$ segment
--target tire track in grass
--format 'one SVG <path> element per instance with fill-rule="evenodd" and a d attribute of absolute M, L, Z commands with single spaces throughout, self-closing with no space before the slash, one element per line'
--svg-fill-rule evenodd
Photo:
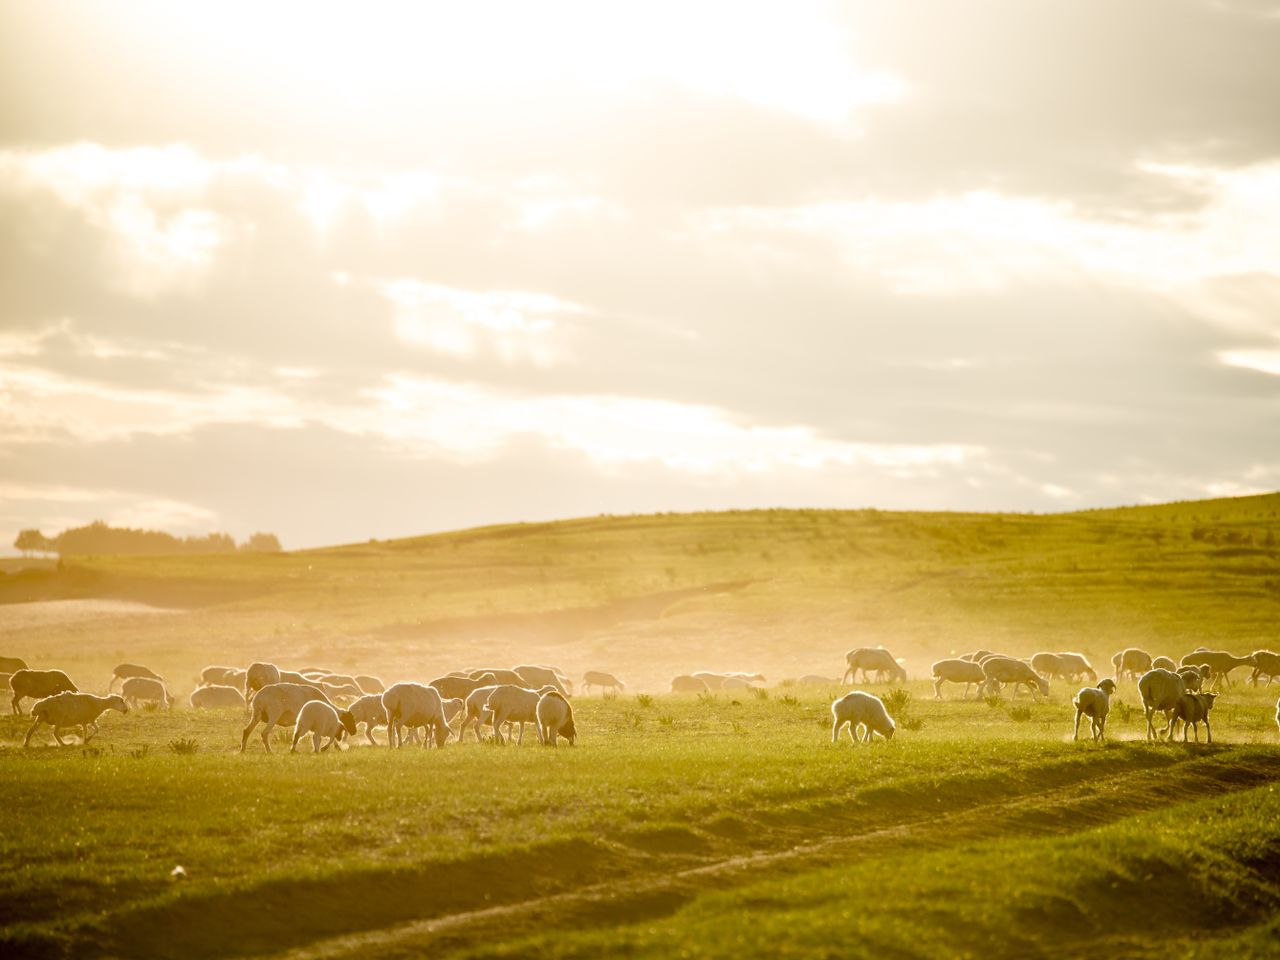
<path fill-rule="evenodd" d="M 1084 830 L 1179 803 L 1280 781 L 1280 754 L 1266 753 L 1225 758 L 1198 754 L 1162 766 L 1143 765 L 1096 780 L 1078 779 L 1059 787 L 972 806 L 956 812 L 931 815 L 853 835 L 828 835 L 783 851 L 744 854 L 678 870 L 660 877 L 631 878 L 507 904 L 467 911 L 319 941 L 300 948 L 263 956 L 260 960 L 337 960 L 374 953 L 383 960 L 432 954 L 554 930 L 629 924 L 671 915 L 704 892 L 758 881 L 764 873 L 794 873 L 844 862 L 855 856 L 866 859 L 913 850 L 943 849 L 998 837 L 1057 835 Z"/>

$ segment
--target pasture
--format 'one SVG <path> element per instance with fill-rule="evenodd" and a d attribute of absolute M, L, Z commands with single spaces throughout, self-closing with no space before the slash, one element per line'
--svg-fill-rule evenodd
<path fill-rule="evenodd" d="M 0 606 L 0 653 L 67 670 L 83 689 L 102 692 L 115 662 L 145 662 L 164 674 L 181 700 L 174 709 L 107 714 L 91 744 L 53 748 L 46 727 L 24 751 L 27 717 L 0 716 L 0 953 L 7 957 L 828 956 L 832 957 L 1275 956 L 1280 923 L 1280 748 L 1273 713 L 1278 686 L 1248 687 L 1241 671 L 1213 709 L 1214 744 L 1146 743 L 1135 684 L 1120 684 L 1103 744 L 1070 742 L 1074 685 L 1055 684 L 1047 699 L 961 699 L 955 687 L 935 702 L 927 663 L 980 645 L 1024 657 L 1040 649 L 1080 650 L 1107 676 L 1110 654 L 1129 645 L 1176 657 L 1201 644 L 1245 653 L 1280 643 L 1280 496 L 1055 516 L 786 512 L 611 518 L 491 529 L 277 556 L 85 559 L 62 571 L 0 577 L 0 597 L 45 602 Z M 443 750 L 369 748 L 361 736 L 344 752 L 288 754 L 285 733 L 240 755 L 241 713 L 184 707 L 200 666 L 260 659 L 423 681 L 457 666 L 535 662 L 615 672 L 629 683 L 619 697 L 574 697 L 580 739 L 574 748 L 542 749 L 529 729 L 523 746 L 451 741 Z M 846 648 L 878 643 L 907 660 L 908 683 L 861 688 L 889 695 L 900 727 L 891 743 L 831 745 L 829 703 L 848 687 L 785 683 L 808 672 L 839 678 Z M 767 688 L 682 697 L 663 692 L 672 675 L 702 668 L 764 672 Z"/>

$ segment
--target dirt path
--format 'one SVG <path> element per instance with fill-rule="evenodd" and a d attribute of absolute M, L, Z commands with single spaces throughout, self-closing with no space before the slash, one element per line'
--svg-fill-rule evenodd
<path fill-rule="evenodd" d="M 1032 791 L 948 814 L 923 817 L 863 833 L 828 835 L 786 850 L 743 855 L 663 874 L 594 885 L 578 890 L 332 938 L 271 956 L 271 960 L 321 960 L 376 955 L 381 959 L 433 955 L 487 941 L 508 941 L 535 933 L 631 923 L 670 915 L 700 895 L 754 882 L 765 874 L 794 873 L 849 861 L 855 856 L 862 860 L 917 849 L 940 849 L 999 837 L 1067 834 L 1191 800 L 1280 780 L 1280 755 L 1234 760 L 1195 755 L 1170 763 L 1132 769 L 1105 778 L 1077 780 L 1052 789 Z"/>

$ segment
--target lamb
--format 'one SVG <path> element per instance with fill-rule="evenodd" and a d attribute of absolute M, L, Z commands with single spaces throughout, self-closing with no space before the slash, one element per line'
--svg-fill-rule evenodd
<path fill-rule="evenodd" d="M 534 665 L 523 665 L 514 667 L 514 672 L 521 678 L 520 682 L 529 687 L 553 686 L 560 694 L 567 697 L 568 691 L 559 674 L 552 668 Z"/>
<path fill-rule="evenodd" d="M 444 716 L 442 698 L 439 691 L 433 686 L 412 682 L 403 682 L 392 685 L 382 696 L 382 701 L 388 720 L 389 746 L 395 748 L 403 746 L 402 726 L 427 728 L 423 748 L 429 747 L 434 737 L 437 748 L 442 748 L 451 732 Z"/>
<path fill-rule="evenodd" d="M 97 720 L 105 711 L 113 709 L 127 715 L 129 709 L 123 698 L 118 695 L 101 696 L 71 691 L 67 691 L 43 698 L 33 705 L 31 713 L 34 721 L 24 740 L 24 747 L 28 747 L 32 736 L 41 724 L 52 725 L 54 738 L 60 746 L 66 746 L 60 735 L 61 728 L 80 726 L 82 743 L 87 743 L 92 736 L 98 733 Z"/>
<path fill-rule="evenodd" d="M 1266 676 L 1268 687 L 1273 678 L 1280 678 L 1280 654 L 1266 650 L 1257 650 L 1252 655 L 1255 665 L 1250 677 L 1250 681 L 1255 687 L 1261 677 Z"/>
<path fill-rule="evenodd" d="M 1194 728 L 1196 742 L 1199 742 L 1198 733 L 1198 723 L 1203 722 L 1206 728 L 1206 743 L 1212 743 L 1209 715 L 1217 695 L 1213 693 L 1184 693 L 1179 699 L 1173 711 L 1173 722 L 1183 721 L 1184 744 L 1187 740 L 1188 730 Z"/>
<path fill-rule="evenodd" d="M 1152 669 L 1152 658 L 1147 652 L 1137 648 L 1128 648 L 1123 651 L 1114 655 L 1112 661 L 1115 671 L 1117 681 L 1127 676 L 1131 679 L 1137 679 L 1142 674 Z"/>
<path fill-rule="evenodd" d="M 896 726 L 879 698 L 861 691 L 854 691 L 833 702 L 830 709 L 833 717 L 832 744 L 837 743 L 841 729 L 847 722 L 851 741 L 856 745 L 859 741 L 858 728 L 861 724 L 865 729 L 864 742 L 871 742 L 873 733 L 877 733 L 887 740 L 892 739 Z"/>
<path fill-rule="evenodd" d="M 380 678 L 368 675 L 358 675 L 354 678 L 356 683 L 365 694 L 380 694 L 385 692 L 386 686 Z"/>
<path fill-rule="evenodd" d="M 1238 657 L 1226 651 L 1199 651 L 1185 655 L 1180 662 L 1180 666 L 1208 666 L 1212 668 L 1215 686 L 1221 680 L 1225 680 L 1228 687 L 1232 686 L 1229 674 L 1233 669 L 1243 666 L 1256 667 L 1256 662 L 1253 656 Z"/>
<path fill-rule="evenodd" d="M 127 678 L 122 685 L 121 694 L 130 705 L 136 709 L 139 703 L 144 701 L 162 704 L 168 709 L 172 709 L 173 699 L 169 694 L 163 681 L 146 677 L 137 676 Z"/>
<path fill-rule="evenodd" d="M 492 721 L 496 741 L 500 744 L 506 743 L 501 733 L 501 725 L 505 723 L 520 723 L 520 730 L 517 743 L 522 744 L 525 723 L 537 723 L 536 711 L 539 700 L 545 693 L 556 692 L 554 687 L 546 686 L 537 691 L 509 684 L 501 684 L 493 691 L 486 702 L 486 709 L 492 716 Z"/>
<path fill-rule="evenodd" d="M 117 681 L 129 679 L 135 677 L 145 678 L 164 682 L 162 677 L 143 665 L 126 663 L 115 667 L 108 685 L 109 694 Z"/>
<path fill-rule="evenodd" d="M 709 688 L 706 682 L 699 678 L 691 675 L 681 675 L 672 679 L 670 688 L 672 693 L 688 693 L 693 692 L 700 693 L 707 692 Z"/>
<path fill-rule="evenodd" d="M 246 704 L 245 696 L 234 686 L 215 684 L 208 684 L 197 688 L 191 693 L 189 699 L 191 706 L 196 709 L 213 709 L 229 707 L 244 708 Z"/>
<path fill-rule="evenodd" d="M 1152 661 L 1152 669 L 1164 669 L 1173 672 L 1177 672 L 1177 664 L 1170 658 L 1166 656 L 1157 656 Z"/>
<path fill-rule="evenodd" d="M 1109 710 L 1109 697 L 1115 693 L 1116 683 L 1110 678 L 1105 678 L 1095 687 L 1082 688 L 1072 700 L 1076 713 L 1073 741 L 1078 741 L 1079 726 L 1082 716 L 1088 716 L 1091 721 L 1093 740 L 1097 742 L 1103 739 L 1106 721 Z"/>
<path fill-rule="evenodd" d="M 1156 712 L 1164 712 L 1168 721 L 1164 733 L 1166 737 L 1172 732 L 1174 720 L 1173 714 L 1181 698 L 1186 692 L 1184 678 L 1177 673 L 1161 669 L 1152 669 L 1143 674 L 1138 681 L 1138 687 L 1143 703 L 1146 720 L 1148 741 L 1159 739 L 1152 721 Z"/>
<path fill-rule="evenodd" d="M 855 648 L 846 654 L 847 669 L 842 677 L 842 682 L 849 680 L 855 682 L 858 670 L 863 671 L 863 682 L 870 682 L 870 671 L 876 672 L 876 682 L 884 682 L 886 678 L 905 683 L 907 679 L 906 671 L 896 660 L 890 652 L 881 647 L 875 648 Z"/>
<path fill-rule="evenodd" d="M 964 700 L 968 697 L 970 686 L 976 683 L 980 686 L 986 682 L 986 676 L 981 665 L 964 659 L 944 659 L 933 664 L 931 670 L 934 681 L 935 699 L 941 699 L 941 687 L 944 682 L 965 683 Z"/>
<path fill-rule="evenodd" d="M 65 692 L 77 692 L 78 688 L 63 671 L 55 670 L 42 671 L 26 669 L 21 669 L 14 672 L 10 678 L 10 688 L 13 694 L 11 704 L 13 714 L 22 715 L 21 700 L 28 698 L 39 699 Z"/>
<path fill-rule="evenodd" d="M 483 673 L 476 677 L 463 677 L 448 675 L 432 680 L 429 685 L 435 688 L 443 699 L 466 698 L 477 688 L 485 686 L 495 685 L 499 682 L 492 673 Z"/>
<path fill-rule="evenodd" d="M 15 657 L 6 657 L 0 656 L 0 673 L 12 674 L 20 670 L 28 669 L 28 665 L 23 659 Z"/>
<path fill-rule="evenodd" d="M 585 671 L 583 679 L 583 693 L 588 694 L 591 686 L 598 686 L 604 689 L 610 689 L 615 693 L 625 688 L 625 684 L 612 674 L 600 671 Z"/>
<path fill-rule="evenodd" d="M 350 712 L 336 709 L 331 705 L 322 701 L 310 701 L 303 705 L 298 714 L 295 732 L 291 747 L 291 753 L 297 752 L 297 745 L 300 739 L 309 732 L 312 736 L 313 753 L 318 753 L 337 744 L 347 736 L 356 734 L 356 724 Z M 330 741 L 322 747 L 320 742 L 327 737 Z"/>
<path fill-rule="evenodd" d="M 255 662 L 246 670 L 246 686 L 245 690 L 246 696 L 251 696 L 264 687 L 271 684 L 279 683 L 281 679 L 279 668 L 273 664 L 262 662 Z"/>
<path fill-rule="evenodd" d="M 576 730 L 572 708 L 566 698 L 556 691 L 550 691 L 541 696 L 536 704 L 535 715 L 540 742 L 553 747 L 557 746 L 557 736 L 563 736 L 571 746 L 576 742 Z"/>
<path fill-rule="evenodd" d="M 377 726 L 388 726 L 388 720 L 386 710 L 382 702 L 382 693 L 372 693 L 359 698 L 350 706 L 348 711 L 357 724 L 364 723 L 366 737 L 371 746 L 378 746 L 372 735 L 372 730 Z"/>
<path fill-rule="evenodd" d="M 254 695 L 250 703 L 250 723 L 243 729 L 241 752 L 245 751 L 249 736 L 260 721 L 266 724 L 260 735 L 265 748 L 270 754 L 269 735 L 274 726 L 290 727 L 295 725 L 299 712 L 306 703 L 319 700 L 333 706 L 322 691 L 312 685 L 287 682 L 280 682 L 263 686 Z"/>
<path fill-rule="evenodd" d="M 1001 683 L 1012 683 L 1014 687 L 1014 694 L 1016 698 L 1018 685 L 1025 685 L 1032 689 L 1033 696 L 1038 701 L 1039 695 L 1048 696 L 1050 688 L 1049 681 L 1035 672 L 1028 662 L 1008 657 L 993 656 L 985 659 L 980 665 L 986 679 L 983 689 L 995 693 L 999 691 Z"/>

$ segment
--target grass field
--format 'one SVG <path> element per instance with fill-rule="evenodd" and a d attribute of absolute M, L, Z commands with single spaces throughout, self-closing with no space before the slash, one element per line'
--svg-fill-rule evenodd
<path fill-rule="evenodd" d="M 1280 745 L 1273 716 L 1278 689 L 1236 684 L 1214 707 L 1214 744 L 1146 744 L 1134 685 L 1121 684 L 1105 745 L 1071 742 L 1070 690 L 1055 687 L 1046 703 L 933 700 L 927 663 L 980 645 L 1025 655 L 1040 649 L 1081 649 L 1099 666 L 1129 644 L 1176 657 L 1200 644 L 1243 652 L 1280 645 L 1280 495 L 1058 516 L 781 512 L 612 518 L 507 527 L 277 556 L 85 559 L 62 570 L 0 576 L 0 598 L 46 602 L 0 605 L 0 653 L 66 669 L 86 689 L 101 691 L 120 659 L 151 663 L 185 695 L 201 664 L 266 658 L 421 680 L 462 664 L 533 662 L 612 670 L 631 684 L 617 699 L 574 698 L 581 740 L 571 750 L 451 743 L 442 751 L 354 748 L 318 756 L 239 752 L 239 714 L 142 711 L 108 715 L 88 747 L 21 749 L 26 718 L 0 716 L 0 955 L 90 957 L 746 956 L 1007 957 L 1275 957 L 1280 950 Z M 805 673 L 840 676 L 844 649 L 878 642 L 905 658 L 912 676 L 896 739 L 869 747 L 830 744 L 829 702 L 844 688 L 784 684 Z M 771 688 L 697 698 L 661 694 L 672 674 L 701 668 L 764 671 Z"/>

